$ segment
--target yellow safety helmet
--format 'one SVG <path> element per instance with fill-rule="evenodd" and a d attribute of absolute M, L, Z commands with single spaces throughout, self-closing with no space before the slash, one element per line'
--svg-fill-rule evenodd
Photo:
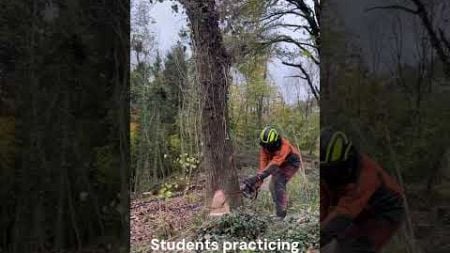
<path fill-rule="evenodd" d="M 320 165 L 330 165 L 338 163 L 347 162 L 351 155 L 354 148 L 352 142 L 348 138 L 345 133 L 340 131 L 336 131 L 331 128 L 326 128 L 321 131 L 320 140 Z"/>
<path fill-rule="evenodd" d="M 281 137 L 277 130 L 273 127 L 271 126 L 267 126 L 260 132 L 259 139 L 260 145 L 265 148 L 269 151 L 274 151 L 278 150 L 281 145 Z"/>
<path fill-rule="evenodd" d="M 326 128 L 321 130 L 320 141 L 320 174 L 321 180 L 324 180 L 331 187 L 336 187 L 340 185 L 345 185 L 346 183 L 353 182 L 357 179 L 358 173 L 358 154 L 354 146 L 347 136 L 342 131 L 336 131 L 331 128 Z"/>

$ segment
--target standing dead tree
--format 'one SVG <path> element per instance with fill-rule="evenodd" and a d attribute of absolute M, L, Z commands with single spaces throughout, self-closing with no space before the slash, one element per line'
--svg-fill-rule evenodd
<path fill-rule="evenodd" d="M 230 68 L 230 59 L 225 49 L 221 32 L 219 28 L 219 17 L 214 0 L 178 0 L 184 7 L 190 23 L 190 27 L 194 46 L 194 52 L 196 63 L 198 83 L 201 91 L 201 121 L 203 164 L 208 172 L 207 202 L 211 200 L 215 191 L 221 189 L 227 192 L 236 192 L 239 188 L 236 169 L 232 159 L 233 149 L 232 144 L 228 132 L 228 120 L 227 99 L 229 84 L 228 75 Z M 229 195 L 230 206 L 234 207 L 239 205 L 241 201 L 239 194 Z"/>

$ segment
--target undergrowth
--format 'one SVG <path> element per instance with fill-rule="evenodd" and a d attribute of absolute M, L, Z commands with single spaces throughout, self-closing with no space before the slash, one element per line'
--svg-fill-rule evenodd
<path fill-rule="evenodd" d="M 288 243 L 296 243 L 298 252 L 304 252 L 308 249 L 313 248 L 317 248 L 319 243 L 319 225 L 316 213 L 302 213 L 302 215 L 293 215 L 282 221 L 275 220 L 271 216 L 256 214 L 250 214 L 245 210 L 240 210 L 214 220 L 210 220 L 200 227 L 197 232 L 189 239 L 193 241 L 214 241 L 220 244 L 226 241 L 230 242 L 243 241 L 266 241 L 275 242 L 280 241 Z M 292 252 L 290 251 L 270 251 L 273 252 Z M 264 252 L 262 251 L 251 251 L 254 252 Z"/>
<path fill-rule="evenodd" d="M 166 240 L 175 241 L 180 241 L 184 239 L 191 241 L 215 241 L 219 243 L 226 241 L 253 241 L 260 240 L 294 242 L 298 244 L 299 252 L 304 252 L 310 248 L 318 248 L 319 236 L 319 180 L 318 175 L 311 173 L 305 174 L 299 171 L 287 186 L 289 198 L 288 214 L 284 221 L 278 221 L 273 218 L 274 210 L 274 206 L 270 192 L 267 188 L 261 190 L 256 200 L 244 200 L 244 205 L 230 214 L 219 218 L 212 218 L 207 216 L 206 209 L 196 212 L 190 219 L 189 224 L 189 228 L 182 231 L 171 231 L 172 236 Z M 151 252 L 148 245 L 132 245 L 132 252 L 138 253 Z M 184 198 L 187 203 L 197 202 L 202 200 L 201 196 L 187 194 Z M 255 171 L 249 170 L 244 174 L 251 175 Z M 165 231 L 153 231 L 155 235 Z M 292 252 L 290 251 L 269 251 L 272 252 Z M 154 229 L 162 227 L 155 224 Z M 170 201 L 165 199 L 168 206 Z"/>

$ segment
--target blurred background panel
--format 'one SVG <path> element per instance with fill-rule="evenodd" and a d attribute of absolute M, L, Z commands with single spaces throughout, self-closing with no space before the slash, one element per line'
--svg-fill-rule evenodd
<path fill-rule="evenodd" d="M 402 184 L 405 190 L 405 210 L 407 217 L 401 230 L 386 248 L 384 252 L 448 252 L 450 245 L 447 239 L 450 234 L 450 226 L 448 222 L 450 193 L 449 162 L 450 92 L 450 25 L 450 4 L 446 1 L 396 0 L 358 1 L 354 0 L 336 1 L 332 0 L 324 3 L 322 8 L 321 61 L 321 126 L 333 125 L 345 131 L 357 146 L 377 161 Z"/>
<path fill-rule="evenodd" d="M 125 1 L 77 1 L 55 0 L 47 1 L 1 1 L 0 50 L 1 59 L 0 72 L 0 161 L 0 252 L 128 252 L 128 227 L 129 105 L 129 4 Z"/>

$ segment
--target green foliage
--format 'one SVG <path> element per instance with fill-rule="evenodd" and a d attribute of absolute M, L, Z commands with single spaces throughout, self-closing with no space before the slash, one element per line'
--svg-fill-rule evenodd
<path fill-rule="evenodd" d="M 320 227 L 319 222 L 316 216 L 307 216 L 302 220 L 303 224 L 298 224 L 296 219 L 291 218 L 286 220 L 283 224 L 283 226 L 278 226 L 277 225 L 278 229 L 273 229 L 269 230 L 265 237 L 269 240 L 274 241 L 280 240 L 284 242 L 288 242 L 292 243 L 295 242 L 299 243 L 300 252 L 304 252 L 308 249 L 313 248 L 319 248 L 320 234 Z"/>
<path fill-rule="evenodd" d="M 199 162 L 198 158 L 194 157 L 195 156 L 190 156 L 186 153 L 182 153 L 177 159 L 178 164 L 180 165 L 182 170 L 184 174 L 189 175 L 198 168 Z"/>
<path fill-rule="evenodd" d="M 163 60 L 158 54 L 154 63 L 150 64 L 142 61 L 132 72 L 131 79 L 132 114 L 134 114 L 132 124 L 137 125 L 132 130 L 134 129 L 132 143 L 132 158 L 134 187 L 135 191 L 144 191 L 158 184 L 161 179 L 167 177 L 179 167 L 173 157 L 177 157 L 182 151 L 182 135 L 179 130 L 180 118 L 183 98 L 181 94 L 186 87 L 187 79 L 187 68 L 186 57 L 184 51 L 185 49 L 180 43 L 168 53 Z"/>
<path fill-rule="evenodd" d="M 297 217 L 286 218 L 284 221 L 278 221 L 269 216 L 249 214 L 242 210 L 240 210 L 207 223 L 198 229 L 193 239 L 197 241 L 215 241 L 221 243 L 225 241 L 229 242 L 236 241 L 254 241 L 258 240 L 265 241 L 271 241 L 275 242 L 279 240 L 292 243 L 298 243 L 299 252 L 303 252 L 312 247 L 318 248 L 319 242 L 319 225 L 316 214 L 304 214 L 301 220 Z M 284 251 L 275 251 L 279 253 Z"/>
<path fill-rule="evenodd" d="M 164 183 L 164 185 L 160 188 L 159 192 L 159 196 L 162 197 L 167 200 L 168 198 L 172 197 L 173 193 L 176 188 L 178 188 L 178 183 L 174 182 L 175 183 Z"/>
<path fill-rule="evenodd" d="M 300 101 L 296 104 L 287 104 L 280 95 L 279 88 L 269 83 L 265 78 L 267 70 L 267 58 L 263 54 L 247 59 L 249 62 L 243 62 L 238 65 L 239 72 L 245 77 L 245 81 L 231 86 L 230 97 L 231 133 L 233 134 L 237 149 L 247 153 L 250 150 L 256 151 L 257 148 L 256 141 L 257 136 L 262 127 L 267 124 L 271 124 L 277 127 L 281 132 L 285 136 L 289 139 L 302 150 L 306 150 L 310 153 L 317 155 L 316 145 L 319 132 L 319 113 L 317 105 L 312 101 Z"/>
<path fill-rule="evenodd" d="M 282 133 L 296 145 L 305 153 L 309 153 L 318 156 L 318 150 L 316 146 L 318 142 L 319 134 L 320 115 L 317 107 L 313 107 L 308 109 L 306 105 L 301 104 L 294 107 L 286 107 L 278 108 L 276 114 L 278 117 L 274 117 L 273 122 L 275 122 L 277 127 L 281 129 Z M 306 110 L 310 110 L 312 111 L 305 111 Z"/>
<path fill-rule="evenodd" d="M 244 239 L 253 240 L 257 238 L 265 232 L 268 226 L 268 221 L 262 218 L 255 215 L 251 215 L 247 213 L 237 211 L 223 217 L 206 225 L 200 229 L 196 236 L 198 240 L 208 240 L 221 241 L 224 239 L 236 240 L 237 239 Z"/>

